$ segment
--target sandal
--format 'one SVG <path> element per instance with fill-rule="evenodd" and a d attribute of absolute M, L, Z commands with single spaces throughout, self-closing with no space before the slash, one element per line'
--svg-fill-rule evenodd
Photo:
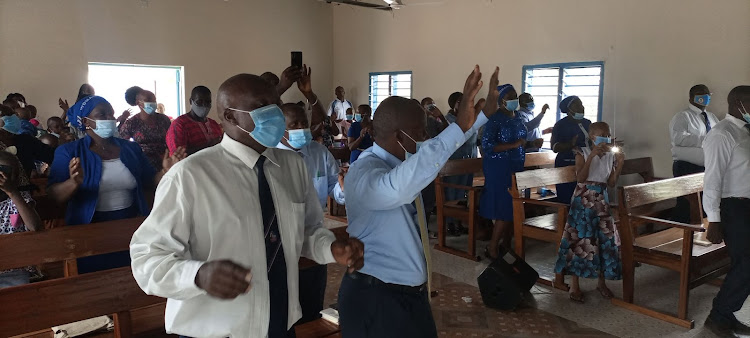
<path fill-rule="evenodd" d="M 600 293 L 603 298 L 607 299 L 611 299 L 615 296 L 614 295 L 610 289 L 605 287 L 606 288 L 602 288 L 598 287 L 595 289 Z"/>
<path fill-rule="evenodd" d="M 579 290 L 580 291 L 574 292 L 569 292 L 569 296 L 570 300 L 576 303 L 583 304 L 584 304 L 585 300 L 585 298 L 583 292 Z"/>

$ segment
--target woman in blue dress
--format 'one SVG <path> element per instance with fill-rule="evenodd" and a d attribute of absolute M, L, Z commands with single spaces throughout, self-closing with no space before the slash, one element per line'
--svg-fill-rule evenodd
<path fill-rule="evenodd" d="M 357 107 L 357 112 L 354 116 L 355 122 L 352 123 L 348 131 L 348 144 L 351 151 L 350 160 L 350 164 L 356 160 L 362 152 L 373 145 L 373 141 L 370 132 L 372 129 L 372 122 L 371 118 L 372 110 L 369 105 L 361 105 Z"/>
<path fill-rule="evenodd" d="M 584 107 L 581 100 L 578 96 L 568 96 L 560 102 L 559 107 L 561 112 L 568 115 L 559 121 L 554 125 L 551 137 L 551 142 L 553 150 L 557 155 L 555 162 L 555 168 L 561 167 L 574 166 L 576 157 L 574 150 L 578 148 L 582 148 L 587 146 L 588 132 L 591 121 L 584 118 Z M 557 185 L 557 201 L 561 203 L 570 204 L 576 185 L 574 182 Z"/>
<path fill-rule="evenodd" d="M 492 260 L 498 256 L 498 248 L 500 240 L 504 239 L 504 245 L 509 246 L 513 219 L 512 198 L 508 190 L 511 186 L 513 173 L 523 170 L 525 155 L 524 147 L 527 134 L 527 130 L 522 120 L 517 117 L 515 112 L 518 108 L 517 93 L 511 84 L 507 84 L 498 87 L 498 113 L 493 115 L 485 125 L 481 144 L 484 155 L 483 162 L 483 170 L 485 178 L 485 184 L 480 203 L 480 215 L 485 218 L 493 220 L 494 225 L 490 245 L 485 251 L 485 255 Z"/>

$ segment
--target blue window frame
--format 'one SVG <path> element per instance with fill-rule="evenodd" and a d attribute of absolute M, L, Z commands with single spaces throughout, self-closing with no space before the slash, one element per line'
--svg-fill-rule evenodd
<path fill-rule="evenodd" d="M 393 96 L 401 96 L 407 98 L 411 98 L 412 94 L 412 71 L 400 71 L 398 72 L 373 72 L 369 74 L 369 103 L 373 111 L 375 111 L 380 103 L 388 97 Z"/>
<path fill-rule="evenodd" d="M 545 103 L 550 106 L 550 112 L 556 112 L 555 119 L 543 118 L 539 127 L 544 130 L 553 126 L 559 120 L 564 117 L 560 111 L 558 105 L 561 100 L 568 96 L 575 95 L 580 97 L 585 108 L 585 117 L 593 122 L 601 121 L 602 114 L 604 62 L 600 61 L 593 62 L 561 63 L 534 65 L 527 65 L 523 67 L 522 78 L 522 91 L 532 94 L 535 100 L 537 113 Z M 544 135 L 545 147 L 549 147 L 550 134 Z"/>

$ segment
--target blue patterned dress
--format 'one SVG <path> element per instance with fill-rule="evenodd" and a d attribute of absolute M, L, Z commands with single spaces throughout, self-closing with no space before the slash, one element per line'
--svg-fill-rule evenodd
<path fill-rule="evenodd" d="M 620 244 L 614 220 L 611 213 L 608 195 L 606 179 L 614 168 L 614 156 L 610 152 L 602 157 L 593 159 L 587 183 L 577 183 L 572 199 L 568 217 L 561 240 L 558 257 L 555 268 L 555 272 L 579 276 L 585 278 L 597 278 L 601 272 L 605 279 L 618 280 L 622 278 L 622 268 L 619 248 Z M 582 150 L 576 150 L 587 159 L 590 152 L 585 146 Z M 592 172 L 596 166 L 598 173 Z"/>
<path fill-rule="evenodd" d="M 491 117 L 484 127 L 481 143 L 484 155 L 483 162 L 483 170 L 485 178 L 485 185 L 480 202 L 480 215 L 485 218 L 493 220 L 513 221 L 512 198 L 508 190 L 511 186 L 513 173 L 523 170 L 525 156 L 524 147 L 520 147 L 501 152 L 494 152 L 493 148 L 500 143 L 512 143 L 527 137 L 527 131 L 522 120 L 517 117 L 510 117 L 499 111 Z"/>

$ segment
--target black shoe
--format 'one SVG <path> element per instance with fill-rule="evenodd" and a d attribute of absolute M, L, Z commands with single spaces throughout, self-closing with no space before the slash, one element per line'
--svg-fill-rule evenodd
<path fill-rule="evenodd" d="M 746 336 L 750 336 L 750 326 L 748 326 L 741 322 L 737 321 L 734 325 L 734 329 L 733 330 L 735 334 L 740 335 Z"/>
<path fill-rule="evenodd" d="M 709 330 L 717 336 L 723 338 L 732 338 L 739 337 L 730 326 L 721 325 L 712 320 L 709 316 L 705 322 L 704 327 Z"/>

